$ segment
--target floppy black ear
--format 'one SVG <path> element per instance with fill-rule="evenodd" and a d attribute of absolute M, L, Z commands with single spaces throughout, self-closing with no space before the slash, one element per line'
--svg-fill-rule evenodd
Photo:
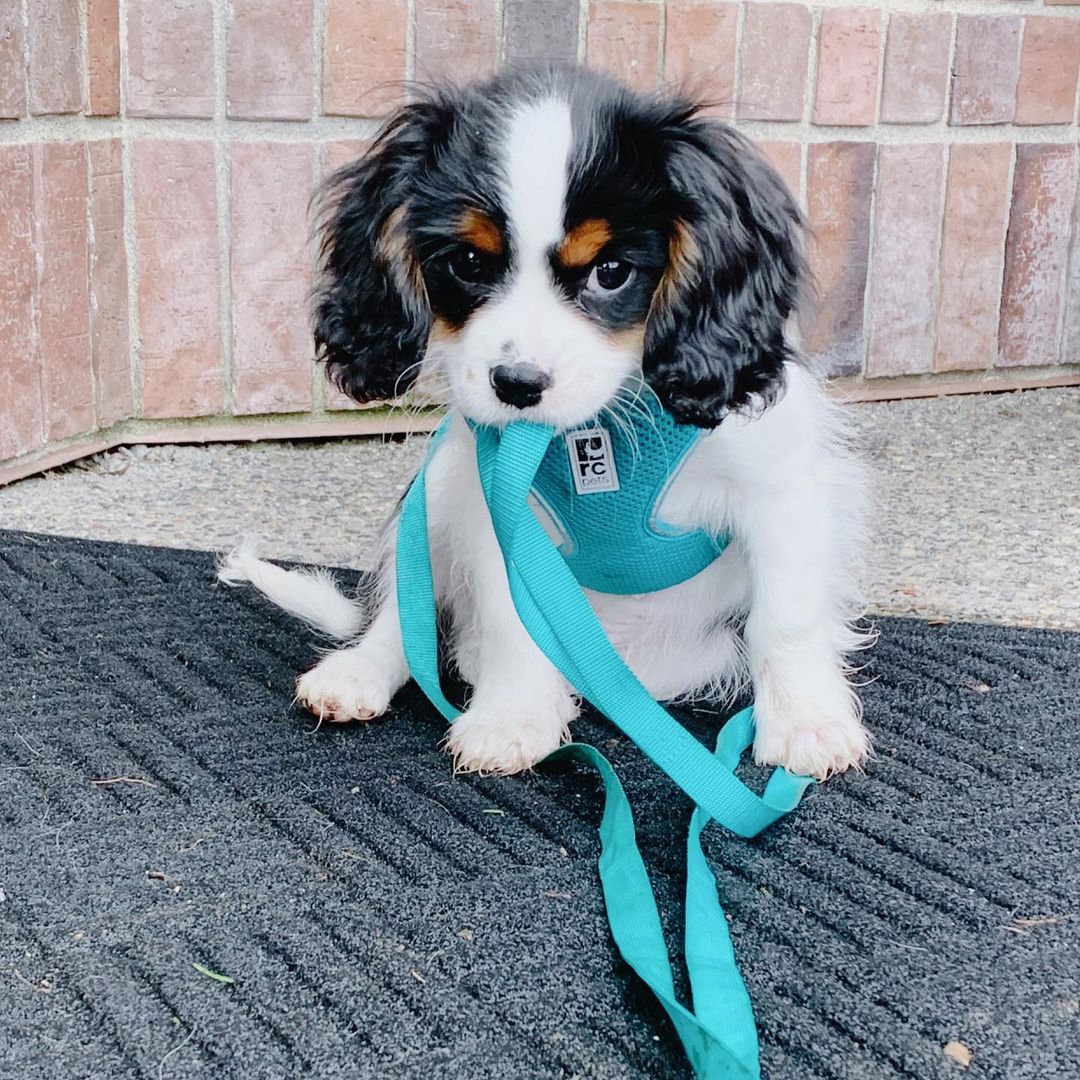
<path fill-rule="evenodd" d="M 446 99 L 434 99 L 406 104 L 394 115 L 366 155 L 332 175 L 320 194 L 320 266 L 314 293 L 313 322 L 317 354 L 326 364 L 328 377 L 345 393 L 360 403 L 396 397 L 416 379 L 432 322 L 424 282 L 407 232 L 410 196 L 452 121 L 452 108 Z"/>
<path fill-rule="evenodd" d="M 749 142 L 724 125 L 694 117 L 688 109 L 669 123 L 665 134 L 667 178 L 675 197 L 675 219 L 669 242 L 669 266 L 655 294 L 646 329 L 644 360 L 645 377 L 677 420 L 708 428 L 717 425 L 727 413 L 771 402 L 783 381 L 783 363 L 790 356 L 785 340 L 785 324 L 796 305 L 804 273 L 800 211 L 778 175 Z"/>

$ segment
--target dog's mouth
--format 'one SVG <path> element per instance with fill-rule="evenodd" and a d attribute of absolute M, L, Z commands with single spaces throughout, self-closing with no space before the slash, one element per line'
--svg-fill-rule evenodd
<path fill-rule="evenodd" d="M 597 407 L 584 402 L 549 401 L 543 397 L 534 403 L 517 406 L 504 403 L 493 396 L 481 402 L 456 400 L 450 404 L 472 423 L 501 430 L 514 423 L 525 423 L 552 428 L 558 435 L 592 425 L 608 427 L 632 428 L 655 408 L 655 395 L 639 378 L 627 382 L 612 396 Z"/>

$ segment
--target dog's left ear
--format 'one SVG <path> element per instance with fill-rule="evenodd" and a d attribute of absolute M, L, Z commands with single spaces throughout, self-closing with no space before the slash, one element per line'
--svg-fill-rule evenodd
<path fill-rule="evenodd" d="M 643 367 L 647 380 L 677 421 L 713 428 L 730 412 L 770 403 L 782 384 L 784 362 L 790 354 L 785 338 L 785 324 L 795 308 L 804 275 L 801 214 L 778 174 L 749 142 L 724 125 L 683 113 L 667 125 L 664 134 L 667 179 L 675 198 L 675 216 L 669 240 L 669 265 L 656 291 L 646 327 Z"/>
<path fill-rule="evenodd" d="M 416 378 L 427 344 L 432 316 L 418 259 L 410 244 L 407 226 L 410 200 L 454 121 L 455 101 L 450 92 L 435 88 L 430 94 L 403 106 L 391 117 L 367 154 L 330 176 L 319 195 L 320 269 L 313 294 L 313 328 L 318 357 L 325 362 L 328 375 L 338 388 L 360 403 L 393 398 L 406 390 Z"/>

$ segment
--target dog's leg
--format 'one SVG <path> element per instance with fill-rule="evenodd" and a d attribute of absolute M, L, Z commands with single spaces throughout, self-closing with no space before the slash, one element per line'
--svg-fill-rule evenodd
<path fill-rule="evenodd" d="M 493 566 L 484 568 L 472 582 L 477 610 L 470 631 L 479 633 L 478 674 L 474 692 L 464 714 L 452 725 L 445 741 L 458 770 L 511 774 L 529 769 L 568 738 L 568 726 L 577 713 L 577 702 L 563 677 L 531 640 L 514 611 L 504 573 L 500 582 Z"/>
<path fill-rule="evenodd" d="M 528 636 L 513 607 L 503 573 L 501 583 L 487 567 L 480 574 L 489 580 L 473 582 L 477 610 L 472 630 L 480 633 L 477 682 L 465 713 L 452 725 L 445 741 L 458 770 L 511 774 L 529 769 L 567 739 L 569 724 L 577 714 L 577 703 L 565 680 Z"/>
<path fill-rule="evenodd" d="M 828 526 L 809 477 L 806 489 L 789 491 L 787 498 L 770 507 L 759 503 L 748 524 L 752 590 L 751 607 L 746 626 L 747 647 L 755 694 L 755 757 L 760 763 L 779 764 L 794 772 L 822 778 L 862 763 L 868 752 L 869 740 L 861 721 L 861 705 L 847 678 L 842 654 L 836 643 L 846 635 L 843 617 L 834 608 L 828 592 L 832 559 Z"/>
<path fill-rule="evenodd" d="M 403 650 L 391 559 L 381 591 L 384 598 L 376 615 L 358 643 L 328 654 L 312 669 L 299 677 L 296 688 L 297 700 L 319 718 L 339 722 L 371 719 L 385 712 L 392 697 L 409 677 Z"/>
<path fill-rule="evenodd" d="M 385 529 L 378 551 L 379 579 L 371 596 L 377 607 L 375 616 L 357 643 L 326 655 L 314 668 L 297 678 L 297 700 L 319 718 L 342 722 L 371 719 L 385 712 L 393 695 L 405 684 L 410 674 L 404 653 L 397 600 L 396 551 L 398 517 L 394 516 Z M 427 465 L 426 482 L 434 582 L 440 601 L 456 590 L 453 578 L 456 560 L 447 549 L 447 535 L 460 508 L 460 476 L 466 464 L 464 440 L 473 438 L 465 431 L 455 429 L 434 451 Z"/>
<path fill-rule="evenodd" d="M 396 514 L 387 525 L 379 547 L 379 578 L 372 593 L 372 600 L 377 606 L 375 615 L 358 642 L 328 654 L 313 668 L 299 677 L 296 686 L 296 699 L 318 718 L 341 722 L 371 719 L 385 713 L 393 696 L 409 678 L 399 619 L 395 557 L 398 520 Z M 429 464 L 429 476 L 445 474 L 446 445 L 437 448 Z"/>
<path fill-rule="evenodd" d="M 862 764 L 870 748 L 858 698 L 849 683 L 845 653 L 866 643 L 850 624 L 859 611 L 858 567 L 863 530 L 864 476 L 836 433 L 839 418 L 810 377 L 792 368 L 787 392 L 774 406 L 755 419 L 731 417 L 705 442 L 689 491 L 718 493 L 718 501 L 705 507 L 714 528 L 731 528 L 739 543 L 749 596 L 744 645 L 754 691 L 756 727 L 755 758 L 762 763 L 782 765 L 794 772 L 822 777 Z"/>
<path fill-rule="evenodd" d="M 455 595 L 450 607 L 454 617 L 459 656 L 468 656 L 467 673 L 474 681 L 474 690 L 465 713 L 453 723 L 445 741 L 457 769 L 510 775 L 530 768 L 567 739 L 569 722 L 577 715 L 577 702 L 565 679 L 530 638 L 514 607 L 501 554 L 480 487 L 471 434 L 466 434 L 467 450 L 447 487 L 432 488 L 431 513 L 448 548 L 439 558 L 449 564 L 449 574 L 457 576 L 463 588 L 450 587 Z"/>
<path fill-rule="evenodd" d="M 809 468 L 743 504 L 741 525 L 751 577 L 751 604 L 746 626 L 747 649 L 755 696 L 755 758 L 762 763 L 782 765 L 791 771 L 821 778 L 863 763 L 870 744 L 861 720 L 861 705 L 847 678 L 843 650 L 858 642 L 847 626 L 847 614 L 835 592 L 839 555 L 834 531 L 844 523 Z"/>

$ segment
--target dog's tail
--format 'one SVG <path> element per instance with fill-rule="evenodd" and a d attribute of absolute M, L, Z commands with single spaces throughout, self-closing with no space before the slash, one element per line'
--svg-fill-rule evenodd
<path fill-rule="evenodd" d="M 254 541 L 244 540 L 224 557 L 219 564 L 217 576 L 219 581 L 232 587 L 249 582 L 273 603 L 318 631 L 338 640 L 346 640 L 357 636 L 363 624 L 364 612 L 361 606 L 341 593 L 330 572 L 317 568 L 288 570 L 256 557 Z"/>

